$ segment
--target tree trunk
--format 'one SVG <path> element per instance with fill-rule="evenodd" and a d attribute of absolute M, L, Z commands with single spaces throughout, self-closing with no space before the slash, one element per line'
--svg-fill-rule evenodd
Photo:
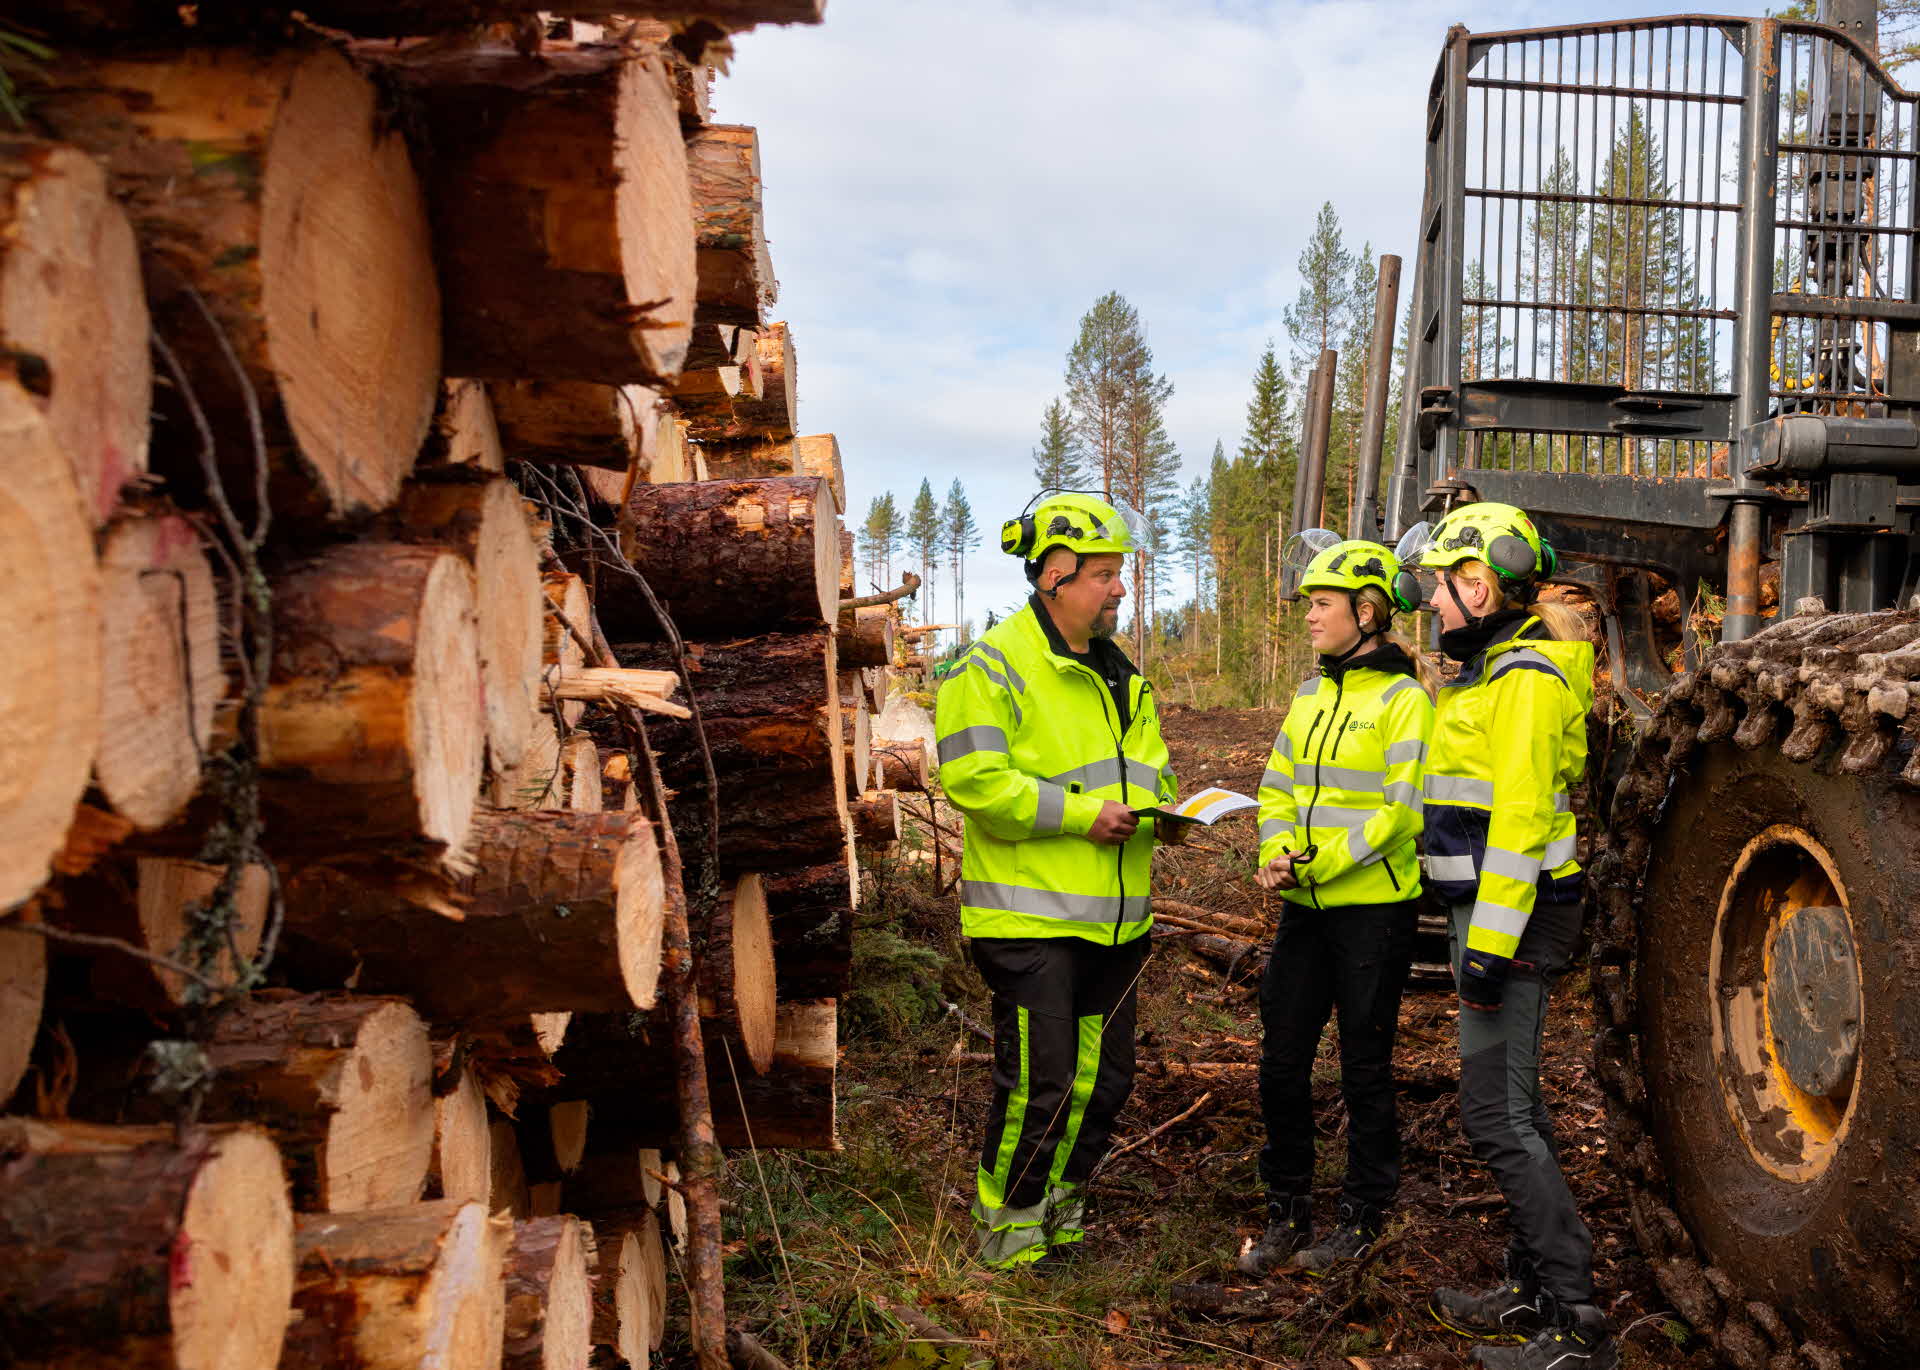
<path fill-rule="evenodd" d="M 459 556 L 435 548 L 364 542 L 336 546 L 277 582 L 274 591 L 276 660 L 261 714 L 262 764 L 276 818 L 269 831 L 303 847 L 363 846 L 384 838 L 425 838 L 453 852 L 463 848 L 472 822 L 486 740 L 472 570 Z"/>
<path fill-rule="evenodd" d="M 862 794 L 858 802 L 851 806 L 856 837 L 862 848 L 883 848 L 897 841 L 900 835 L 898 792 L 890 790 L 869 790 Z"/>
<path fill-rule="evenodd" d="M 890 604 L 840 610 L 837 625 L 839 640 L 839 660 L 842 668 L 886 666 L 891 663 L 898 614 Z"/>
<path fill-rule="evenodd" d="M 752 481 L 717 481 L 635 487 L 622 549 L 674 617 L 684 638 L 737 638 L 751 633 L 812 628 L 835 622 L 838 611 L 839 545 L 833 496 L 818 479 L 789 477 Z M 597 609 L 610 640 L 660 639 L 663 635 L 632 581 L 593 552 L 568 555 L 586 565 L 599 560 Z"/>
<path fill-rule="evenodd" d="M 574 1216 L 562 1215 L 516 1223 L 505 1261 L 505 1326 L 502 1370 L 586 1370 L 592 1347 L 592 1283 L 589 1271 L 590 1229 Z"/>
<path fill-rule="evenodd" d="M 471 1066 L 462 1063 L 451 1089 L 434 1100 L 435 1141 L 427 1189 L 430 1198 L 487 1202 L 491 1188 L 491 1150 L 486 1101 Z"/>
<path fill-rule="evenodd" d="M 825 633 L 772 633 L 755 638 L 688 644 L 688 676 L 700 709 L 706 741 L 720 779 L 723 804 L 766 781 L 769 775 L 822 775 L 827 769 L 833 692 L 827 665 L 829 639 Z M 697 784 L 704 790 L 704 770 L 692 721 L 650 717 L 647 734 L 669 783 L 684 792 Z M 673 654 L 665 644 L 638 643 L 619 646 L 617 656 L 627 668 L 671 671 Z"/>
<path fill-rule="evenodd" d="M 460 1367 L 464 1370 L 497 1370 L 501 1363 L 505 1316 L 504 1262 L 511 1229 L 479 1203 L 445 1200 L 375 1213 L 301 1215 L 297 1222 L 298 1278 L 292 1301 L 294 1313 L 280 1364 L 290 1370 L 406 1370 L 426 1366 Z"/>
<path fill-rule="evenodd" d="M 217 335 L 229 340 L 261 408 L 274 518 L 304 522 L 349 517 L 385 508 L 396 497 L 426 434 L 440 389 L 439 307 L 424 202 L 402 140 L 367 78 L 330 47 L 267 50 L 251 46 L 54 64 L 32 100 L 36 121 L 101 160 L 140 237 L 154 331 L 175 350 L 215 434 L 235 436 L 216 445 L 224 486 L 238 505 L 252 506 L 254 464 L 245 399 Z M 162 422 L 155 426 L 154 465 L 184 490 L 201 485 L 198 432 L 177 392 L 163 388 Z"/>
<path fill-rule="evenodd" d="M 503 474 L 505 460 L 501 436 L 486 385 L 482 381 L 449 379 L 443 385 L 433 420 L 416 463 L 416 471 L 425 476 Z"/>
<path fill-rule="evenodd" d="M 115 938 L 147 952 L 191 965 L 222 988 L 234 985 L 240 975 L 234 953 L 250 961 L 258 951 L 267 920 L 272 886 L 266 868 L 248 866 L 239 877 L 227 908 L 212 910 L 224 870 L 219 867 L 177 858 L 145 857 L 129 861 L 104 861 L 84 878 L 68 883 L 59 906 L 44 909 L 49 922 L 84 933 Z M 169 1017 L 185 1003 L 190 981 L 177 971 L 108 949 L 94 955 L 89 980 L 98 998 L 161 1017 Z"/>
<path fill-rule="evenodd" d="M 163 827 L 179 815 L 198 788 L 217 700 L 225 694 L 213 576 L 197 533 L 187 521 L 164 511 L 120 518 L 106 531 L 101 548 L 102 690 L 100 704 L 101 747 L 95 762 L 95 781 L 113 810 L 146 831 Z"/>
<path fill-rule="evenodd" d="M 717 477 L 711 445 L 726 444 L 732 447 L 765 439 L 780 441 L 785 448 L 784 473 L 796 472 L 792 440 L 795 424 L 795 360 L 793 343 L 785 323 L 773 323 L 757 335 L 755 364 L 744 368 L 725 367 L 701 374 L 715 380 L 677 399 L 694 439 L 708 446 L 709 478 Z M 748 374 L 757 375 L 758 385 L 746 383 Z"/>
<path fill-rule="evenodd" d="M 152 388 L 150 328 L 136 242 L 126 215 L 110 198 L 104 172 L 92 158 L 74 149 L 26 137 L 0 136 L 0 342 L 38 386 L 50 386 L 45 409 L 55 440 L 67 456 L 92 525 L 104 524 L 118 504 L 121 487 L 146 471 Z"/>
<path fill-rule="evenodd" d="M 632 1225 L 603 1235 L 595 1227 L 600 1264 L 593 1302 L 592 1342 L 610 1348 L 630 1366 L 648 1366 L 651 1350 L 659 1346 L 664 1334 L 666 1294 L 666 1264 L 656 1216 L 650 1211 L 637 1215 Z"/>
<path fill-rule="evenodd" d="M 171 1130 L 89 1128 L 35 1120 L 0 1137 L 0 1244 L 0 1338 L 12 1366 L 75 1370 L 87 1365 L 269 1370 L 279 1362 L 294 1271 L 293 1222 L 277 1150 L 259 1129 L 195 1127 L 175 1137 Z"/>
<path fill-rule="evenodd" d="M 833 998 L 843 993 L 848 983 L 852 959 L 852 931 L 859 890 L 858 869 L 843 858 L 816 866 L 768 874 L 766 882 L 779 1002 Z"/>
<path fill-rule="evenodd" d="M 782 1003 L 778 1008 L 773 1061 L 765 1075 L 754 1075 L 735 1054 L 733 1070 L 721 1045 L 726 1030 L 717 1024 L 708 1024 L 708 1068 L 717 1141 L 723 1146 L 830 1148 L 837 1146 L 834 1123 L 834 1078 L 838 1047 L 835 1003 L 828 1001 Z M 670 1107 L 674 1066 L 664 1030 L 634 1032 L 625 1019 L 597 1016 L 586 1021 L 556 1060 L 564 1078 L 548 1092 L 555 1098 L 586 1098 L 593 1109 L 596 1144 L 610 1149 L 671 1144 L 678 1126 L 677 1107 Z"/>
<path fill-rule="evenodd" d="M 700 967 L 702 1017 L 723 1022 L 736 1034 L 744 1051 L 737 1057 L 756 1074 L 764 1074 L 771 1063 L 774 1047 L 776 1012 L 774 957 L 766 892 L 760 876 L 747 873 L 722 892 L 707 927 Z"/>
<path fill-rule="evenodd" d="M 757 132 L 750 127 L 709 124 L 685 140 L 696 234 L 698 285 L 694 322 L 738 325 L 758 329 L 763 325 L 763 310 L 774 302 L 777 289 L 765 238 Z"/>
<path fill-rule="evenodd" d="M 546 615 L 537 553 L 523 499 L 508 480 L 499 477 L 480 485 L 410 483 L 402 495 L 395 516 L 397 538 L 440 546 L 464 555 L 473 570 L 480 673 L 484 704 L 488 754 L 497 769 L 516 765 L 524 753 L 538 698 Z"/>
<path fill-rule="evenodd" d="M 28 1068 L 43 1009 L 46 979 L 46 943 L 40 934 L 17 931 L 9 920 L 0 922 L 0 1108 L 12 1096 Z"/>
<path fill-rule="evenodd" d="M 410 994 L 429 1017 L 450 1022 L 489 1021 L 562 1010 L 613 1012 L 652 1007 L 659 970 L 663 889 L 654 825 L 635 813 L 483 812 L 474 824 L 473 871 L 453 885 L 463 918 L 453 920 L 338 868 L 315 867 L 293 882 L 287 896 L 289 927 L 315 942 L 349 951 L 362 961 L 361 988 Z"/>
<path fill-rule="evenodd" d="M 619 45 L 553 46 L 530 57 L 507 45 L 393 52 L 384 45 L 364 44 L 409 92 L 417 110 L 440 271 L 448 370 L 456 375 L 498 379 L 572 380 L 618 385 L 671 380 L 683 367 L 693 315 L 695 263 L 688 225 L 692 212 L 676 95 L 659 52 L 629 52 Z"/>
<path fill-rule="evenodd" d="M 100 740 L 102 687 L 101 579 L 95 562 L 93 532 L 71 467 L 33 397 L 11 378 L 0 374 L 0 543 L 8 552 L 6 593 L 0 595 L 0 640 L 9 644 L 7 671 L 0 678 L 0 737 L 4 737 L 9 782 L 0 791 L 0 909 L 25 901 L 47 877 L 86 788 Z"/>
<path fill-rule="evenodd" d="M 565 0 L 557 6 L 549 0 L 287 0 L 262 5 L 251 0 L 204 0 L 185 16 L 172 0 L 48 0 L 34 9 L 35 28 L 63 38 L 97 42 L 106 36 L 190 39 L 210 33 L 235 37 L 278 33 L 283 21 L 297 13 L 325 26 L 368 36 L 405 37 L 474 27 L 491 22 L 559 15 L 608 20 L 618 17 L 645 16 L 669 20 L 705 19 L 733 31 L 764 23 L 820 23 L 826 0 Z"/>
<path fill-rule="evenodd" d="M 205 1106 L 210 1118 L 257 1122 L 272 1131 L 286 1158 L 296 1199 L 304 1209 L 349 1212 L 412 1203 L 421 1192 L 433 1149 L 432 1056 L 425 1026 L 409 1006 L 397 1000 L 334 995 L 295 995 L 279 992 L 248 998 L 221 1014 L 205 1051 L 216 1076 Z"/>
<path fill-rule="evenodd" d="M 643 429 L 652 424 L 658 399 L 654 391 L 642 385 L 616 385 L 570 380 L 498 380 L 488 386 L 506 451 L 517 459 L 604 469 L 624 475 L 643 442 Z"/>
<path fill-rule="evenodd" d="M 873 750 L 880 767 L 877 779 L 881 788 L 922 793 L 927 791 L 933 770 L 931 751 L 922 737 L 897 740 L 874 739 Z"/>

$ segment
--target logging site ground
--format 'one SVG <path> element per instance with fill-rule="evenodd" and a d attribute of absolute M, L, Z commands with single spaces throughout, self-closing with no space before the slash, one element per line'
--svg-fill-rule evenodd
<path fill-rule="evenodd" d="M 1115 1134 L 1115 1152 L 1095 1179 L 1086 1256 L 1062 1275 L 990 1274 L 973 1262 L 969 1215 L 974 1157 L 990 1094 L 984 1040 L 969 1026 L 989 1021 L 986 990 L 964 957 L 954 899 L 936 894 L 910 824 L 898 857 L 873 863 L 857 923 L 854 987 L 843 1008 L 839 1151 L 741 1154 L 732 1161 L 728 1287 L 732 1310 L 793 1364 L 886 1369 L 995 1363 L 1003 1367 L 1289 1366 L 1465 1366 L 1465 1343 L 1436 1327 L 1424 1310 L 1433 1286 L 1496 1280 L 1506 1233 L 1498 1195 L 1465 1146 L 1456 1107 L 1455 997 L 1416 987 L 1407 994 L 1396 1061 L 1405 1165 L 1401 1202 L 1375 1257 L 1356 1275 L 1322 1282 L 1284 1274 L 1261 1286 L 1232 1275 L 1232 1256 L 1261 1221 L 1255 1163 L 1262 1135 L 1254 1067 L 1260 1045 L 1255 974 L 1185 952 L 1179 930 L 1165 927 L 1141 984 L 1140 1077 Z M 1604 1153 L 1601 1095 L 1588 1066 L 1593 1025 L 1584 972 L 1577 969 L 1557 992 L 1542 1077 L 1575 1194 L 1596 1238 L 1596 1279 L 1624 1336 L 1624 1366 L 1708 1368 L 1714 1360 L 1662 1299 L 1628 1232 L 1624 1195 Z M 1249 792 L 1257 785 L 1281 711 L 1172 709 L 1163 722 L 1182 784 L 1215 783 Z M 1227 820 L 1204 839 L 1219 850 L 1162 850 L 1154 894 L 1269 923 L 1263 894 L 1251 883 L 1252 826 Z M 1316 1188 L 1317 1219 L 1329 1222 L 1346 1145 L 1332 1027 L 1314 1075 L 1324 1183 Z"/>

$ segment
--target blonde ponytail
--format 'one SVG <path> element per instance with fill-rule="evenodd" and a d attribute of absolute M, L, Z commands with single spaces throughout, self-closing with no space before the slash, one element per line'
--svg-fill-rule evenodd
<path fill-rule="evenodd" d="M 1550 638 L 1568 641 L 1589 640 L 1591 636 L 1584 618 L 1574 608 L 1560 601 L 1537 600 L 1523 607 L 1540 620 Z M 1448 569 L 1457 576 L 1474 580 L 1489 588 L 1491 610 L 1511 607 L 1498 576 L 1486 563 L 1476 560 L 1465 560 Z"/>
<path fill-rule="evenodd" d="M 1400 648 L 1413 663 L 1417 681 L 1431 698 L 1436 698 L 1440 682 L 1436 671 L 1427 659 L 1404 634 L 1390 629 L 1381 635 L 1382 642 Z M 1373 623 L 1390 623 L 1392 608 L 1385 593 L 1375 586 L 1366 584 L 1358 592 L 1358 602 L 1373 609 Z"/>

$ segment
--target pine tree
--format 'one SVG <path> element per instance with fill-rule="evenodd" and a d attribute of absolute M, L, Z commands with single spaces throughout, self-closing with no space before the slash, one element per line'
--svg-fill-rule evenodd
<path fill-rule="evenodd" d="M 1056 396 L 1043 412 L 1041 442 L 1032 452 L 1034 478 L 1038 489 L 1058 488 L 1069 489 L 1082 487 L 1087 478 L 1085 453 L 1076 434 L 1066 405 Z"/>
<path fill-rule="evenodd" d="M 960 479 L 955 478 L 950 486 L 941 510 L 942 549 L 946 555 L 951 580 L 955 622 L 961 625 L 958 631 L 958 640 L 964 642 L 971 638 L 966 623 L 964 604 L 965 556 L 980 545 L 980 531 Z"/>
<path fill-rule="evenodd" d="M 1086 474 L 1111 499 L 1128 421 L 1128 411 L 1142 372 L 1150 369 L 1150 356 L 1144 359 L 1145 344 L 1137 311 L 1116 291 L 1100 297 L 1080 321 L 1079 333 L 1069 353 L 1065 375 L 1071 431 L 1091 468 Z"/>
<path fill-rule="evenodd" d="M 1355 256 L 1344 247 L 1340 220 L 1330 200 L 1321 207 L 1312 233 L 1296 264 L 1302 283 L 1294 304 L 1283 311 L 1283 319 L 1294 344 L 1293 365 L 1302 374 L 1318 364 L 1321 350 L 1341 347 L 1348 331 L 1352 305 L 1351 286 L 1355 270 Z"/>
<path fill-rule="evenodd" d="M 1200 646 L 1200 624 L 1209 602 L 1209 572 L 1213 548 L 1210 476 L 1194 476 L 1175 505 L 1172 542 L 1190 568 L 1193 576 L 1192 611 L 1188 618 L 1192 646 Z M 1212 469 L 1217 470 L 1225 461 L 1223 444 L 1216 440 Z"/>
<path fill-rule="evenodd" d="M 871 501 L 863 527 L 865 552 L 869 576 L 875 583 L 885 586 L 892 584 L 892 560 L 900 548 L 902 533 L 896 502 L 890 491 Z"/>
<path fill-rule="evenodd" d="M 924 479 L 911 505 L 905 530 L 907 544 L 919 566 L 922 581 L 921 594 L 917 597 L 927 620 L 931 621 L 937 613 L 934 589 L 937 560 L 942 542 L 942 529 L 939 510 L 928 479 Z"/>

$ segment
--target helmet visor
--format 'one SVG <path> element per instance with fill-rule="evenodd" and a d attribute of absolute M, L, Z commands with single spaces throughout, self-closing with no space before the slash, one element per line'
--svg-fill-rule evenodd
<path fill-rule="evenodd" d="M 1397 542 L 1394 550 L 1404 573 L 1411 576 L 1418 589 L 1416 606 L 1430 604 L 1438 586 L 1438 575 L 1434 569 L 1422 564 L 1421 558 L 1434 544 L 1435 524 L 1422 520 L 1408 528 Z"/>
<path fill-rule="evenodd" d="M 1323 528 L 1312 528 L 1292 535 L 1283 546 L 1280 559 L 1280 595 L 1284 598 L 1293 599 L 1298 597 L 1300 584 L 1315 558 L 1344 540 L 1339 533 Z"/>
<path fill-rule="evenodd" d="M 1146 519 L 1139 513 L 1120 501 L 1115 500 L 1111 502 L 1114 515 L 1102 522 L 1093 532 L 1092 539 L 1122 545 L 1131 550 L 1143 549 L 1151 544 L 1150 528 Z"/>

